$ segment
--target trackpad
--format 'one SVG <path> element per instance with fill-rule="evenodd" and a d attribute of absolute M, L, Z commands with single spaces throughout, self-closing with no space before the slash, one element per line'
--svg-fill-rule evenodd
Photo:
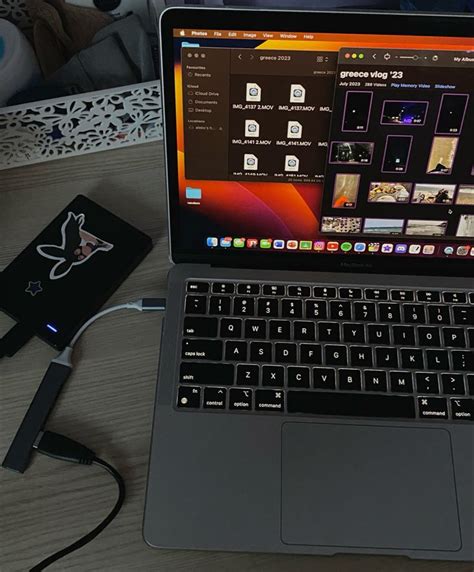
<path fill-rule="evenodd" d="M 441 429 L 385 427 L 308 423 L 285 423 L 282 429 L 282 492 L 281 523 L 282 541 L 287 544 L 373 548 L 458 550 L 461 546 L 452 454 L 449 431 Z"/>

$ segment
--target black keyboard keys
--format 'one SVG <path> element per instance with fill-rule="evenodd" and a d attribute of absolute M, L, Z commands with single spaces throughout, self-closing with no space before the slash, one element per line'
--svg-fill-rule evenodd
<path fill-rule="evenodd" d="M 239 364 L 237 367 L 237 372 L 236 381 L 237 385 L 257 386 L 259 383 L 260 374 L 260 370 L 258 365 L 246 364 Z"/>
<path fill-rule="evenodd" d="M 388 298 L 388 291 L 385 289 L 365 289 L 365 298 L 368 300 L 387 300 Z"/>
<path fill-rule="evenodd" d="M 464 382 L 462 374 L 442 374 L 441 377 L 443 392 L 444 394 L 455 395 L 464 395 L 465 393 Z"/>
<path fill-rule="evenodd" d="M 418 337 L 420 346 L 432 346 L 439 347 L 441 343 L 439 330 L 435 327 L 429 327 L 431 326 L 423 327 L 422 326 L 418 328 Z"/>
<path fill-rule="evenodd" d="M 240 338 L 242 334 L 242 320 L 233 318 L 224 318 L 221 320 L 220 335 L 223 338 Z"/>
<path fill-rule="evenodd" d="M 285 371 L 283 366 L 272 366 L 262 366 L 262 385 L 267 386 L 284 387 L 284 375 Z"/>
<path fill-rule="evenodd" d="M 306 388 L 310 388 L 310 369 L 305 367 L 288 367 L 288 387 Z"/>
<path fill-rule="evenodd" d="M 302 318 L 302 300 L 296 299 L 282 299 L 282 317 L 287 318 Z"/>
<path fill-rule="evenodd" d="M 367 370 L 364 372 L 365 390 L 368 391 L 378 391 L 387 392 L 387 375 L 385 371 L 379 370 Z"/>
<path fill-rule="evenodd" d="M 370 324 L 368 326 L 368 339 L 369 343 L 376 344 L 390 344 L 390 339 L 389 326 L 386 325 Z"/>
<path fill-rule="evenodd" d="M 472 421 L 474 418 L 474 399 L 463 398 L 459 399 L 451 399 L 452 417 L 454 420 L 461 421 Z"/>
<path fill-rule="evenodd" d="M 351 320 L 351 302 L 347 302 L 331 301 L 330 304 L 330 318 L 334 320 Z"/>
<path fill-rule="evenodd" d="M 253 316 L 255 311 L 255 301 L 253 298 L 243 297 L 234 297 L 234 315 L 239 316 Z"/>
<path fill-rule="evenodd" d="M 275 340 L 290 340 L 291 334 L 291 326 L 290 321 L 282 320 L 271 320 L 269 324 L 269 335 L 270 339 Z"/>
<path fill-rule="evenodd" d="M 459 371 L 467 371 L 471 372 L 474 371 L 474 351 L 470 350 L 462 351 L 453 350 L 451 353 L 452 357 L 453 369 Z"/>
<path fill-rule="evenodd" d="M 250 342 L 250 362 L 272 362 L 272 344 L 268 342 Z"/>
<path fill-rule="evenodd" d="M 326 365 L 335 365 L 344 366 L 348 364 L 347 359 L 347 349 L 345 346 L 335 345 L 326 345 L 325 348 Z"/>
<path fill-rule="evenodd" d="M 181 408 L 199 408 L 200 404 L 201 388 L 197 387 L 186 386 L 182 386 L 178 388 L 177 406 Z"/>
<path fill-rule="evenodd" d="M 188 362 L 182 362 L 180 368 L 180 374 L 179 379 L 180 383 L 185 384 L 212 385 L 232 385 L 234 377 L 234 366 L 231 364 L 218 363 Z"/>
<path fill-rule="evenodd" d="M 373 365 L 372 356 L 372 348 L 368 346 L 351 346 L 350 350 L 351 360 L 351 366 L 371 367 Z"/>
<path fill-rule="evenodd" d="M 301 341 L 315 341 L 316 337 L 315 336 L 315 326 L 314 322 L 294 321 L 294 339 Z"/>
<path fill-rule="evenodd" d="M 344 342 L 349 343 L 365 343 L 365 332 L 363 324 L 353 323 L 347 323 L 343 325 L 343 330 Z"/>
<path fill-rule="evenodd" d="M 440 305 L 428 305 L 427 310 L 428 308 L 428 314 L 430 324 L 450 324 L 450 320 L 449 307 Z"/>
<path fill-rule="evenodd" d="M 255 409 L 258 411 L 265 411 L 284 412 L 284 391 L 265 389 L 258 389 L 255 393 Z"/>
<path fill-rule="evenodd" d="M 311 288 L 308 286 L 293 286 L 289 285 L 287 290 L 288 296 L 297 297 L 309 297 L 311 294 Z"/>
<path fill-rule="evenodd" d="M 393 326 L 393 330 L 394 342 L 397 345 L 415 345 L 415 330 L 413 326 Z"/>
<path fill-rule="evenodd" d="M 361 299 L 362 297 L 362 290 L 359 288 L 339 288 L 339 294 L 341 298 L 354 299 Z"/>
<path fill-rule="evenodd" d="M 209 313 L 212 315 L 230 315 L 231 305 L 231 298 L 226 296 L 210 296 Z"/>
<path fill-rule="evenodd" d="M 401 354 L 401 367 L 409 369 L 424 369 L 424 363 L 422 350 L 413 348 L 403 348 L 400 350 Z"/>
<path fill-rule="evenodd" d="M 297 345 L 293 343 L 275 343 L 275 361 L 278 363 L 290 363 L 297 364 Z"/>
<path fill-rule="evenodd" d="M 448 303 L 458 303 L 465 304 L 466 302 L 466 294 L 463 292 L 458 292 L 452 291 L 454 292 L 443 292 L 443 300 Z"/>
<path fill-rule="evenodd" d="M 463 328 L 443 328 L 443 333 L 444 345 L 450 347 L 455 347 L 462 348 L 466 347 L 466 342 Z"/>
<path fill-rule="evenodd" d="M 398 356 L 397 349 L 392 347 L 378 347 L 375 349 L 376 355 L 376 363 L 377 367 L 390 368 L 396 368 L 399 366 L 398 361 Z"/>
<path fill-rule="evenodd" d="M 315 392 L 300 390 L 289 390 L 287 407 L 289 413 L 313 414 L 321 415 L 402 418 L 415 418 L 415 403 L 413 397 L 409 396 L 368 394 L 355 392 L 346 393 L 328 392 Z"/>
<path fill-rule="evenodd" d="M 440 302 L 441 298 L 440 296 L 440 292 L 436 291 L 431 291 L 425 290 L 423 291 L 418 291 L 417 294 L 417 298 L 419 302 L 427 302 L 429 303 Z"/>
<path fill-rule="evenodd" d="M 444 370 L 449 370 L 448 350 L 434 350 L 430 349 L 426 351 L 427 369 Z"/>
<path fill-rule="evenodd" d="M 317 298 L 335 298 L 336 296 L 336 288 L 330 287 L 314 287 L 313 292 L 314 297 Z"/>
<path fill-rule="evenodd" d="M 248 283 L 246 284 L 242 283 L 238 285 L 237 290 L 238 294 L 245 295 L 258 295 L 260 292 L 260 285 L 256 283 Z"/>
<path fill-rule="evenodd" d="M 327 319 L 327 302 L 325 301 L 308 300 L 306 303 L 306 317 L 312 319 Z"/>
<path fill-rule="evenodd" d="M 314 344 L 300 344 L 300 362 L 303 364 L 313 364 L 318 365 L 322 363 L 322 357 L 321 346 Z"/>
<path fill-rule="evenodd" d="M 247 341 L 227 341 L 225 345 L 225 360 L 230 361 L 247 361 Z"/>
<path fill-rule="evenodd" d="M 189 339 L 183 339 L 182 348 L 182 359 L 195 359 L 204 360 L 217 361 L 222 360 L 223 342 L 219 340 Z"/>
<path fill-rule="evenodd" d="M 339 369 L 338 373 L 339 379 L 339 389 L 343 391 L 349 390 L 360 391 L 361 389 L 361 373 L 359 370 L 349 369 Z"/>
<path fill-rule="evenodd" d="M 424 305 L 420 304 L 403 304 L 404 323 L 423 324 L 426 322 Z"/>
<path fill-rule="evenodd" d="M 375 304 L 370 302 L 355 302 L 354 305 L 354 319 L 360 321 L 376 321 L 377 319 L 376 315 Z"/>
<path fill-rule="evenodd" d="M 414 292 L 410 290 L 392 290 L 391 293 L 391 299 L 395 301 L 400 301 L 404 302 L 409 301 L 413 301 L 414 299 Z"/>
<path fill-rule="evenodd" d="M 192 293 L 208 293 L 209 291 L 209 283 L 205 282 L 201 282 L 195 281 L 197 282 L 188 282 L 187 285 L 187 292 Z"/>
<path fill-rule="evenodd" d="M 285 286 L 283 285 L 274 285 L 266 284 L 264 285 L 263 286 L 263 295 L 266 296 L 281 296 L 285 295 Z"/>
<path fill-rule="evenodd" d="M 453 313 L 454 323 L 458 325 L 463 325 L 474 326 L 474 306 L 453 306 Z"/>
<path fill-rule="evenodd" d="M 258 315 L 262 317 L 279 317 L 279 303 L 278 299 L 272 298 L 260 298 L 258 301 Z"/>
<path fill-rule="evenodd" d="M 439 390 L 438 375 L 435 373 L 430 373 L 420 372 L 416 374 L 416 386 L 417 392 L 425 394 L 438 394 Z"/>
<path fill-rule="evenodd" d="M 247 319 L 245 322 L 245 337 L 248 339 L 266 339 L 266 334 L 267 324 L 265 320 L 253 319 Z"/>
<path fill-rule="evenodd" d="M 201 317 L 185 317 L 184 322 L 184 335 L 194 337 L 205 337 L 209 338 L 217 336 L 218 328 L 218 323 L 217 318 Z"/>
<path fill-rule="evenodd" d="M 205 314 L 207 306 L 207 300 L 205 296 L 193 295 L 187 295 L 185 303 L 185 312 L 189 314 Z"/>
<path fill-rule="evenodd" d="M 235 289 L 235 287 L 233 283 L 228 282 L 225 282 L 221 283 L 214 283 L 212 287 L 212 292 L 216 294 L 233 294 Z"/>
<path fill-rule="evenodd" d="M 239 410 L 243 411 L 252 409 L 252 390 L 248 389 L 232 388 L 229 391 L 229 408 L 232 410 Z"/>
<path fill-rule="evenodd" d="M 336 373 L 334 369 L 328 368 L 313 368 L 313 385 L 315 389 L 334 390 L 336 386 Z"/>
<path fill-rule="evenodd" d="M 400 323 L 401 319 L 400 308 L 398 304 L 392 303 L 379 303 L 379 308 L 380 322 Z"/>
<path fill-rule="evenodd" d="M 435 397 L 418 397 L 418 404 L 419 414 L 420 418 L 424 418 L 437 419 L 437 418 L 446 419 L 448 418 L 448 414 L 447 401 L 445 398 Z"/>
<path fill-rule="evenodd" d="M 403 393 L 412 393 L 413 389 L 412 376 L 412 372 L 398 371 L 390 371 L 390 388 L 392 392 Z"/>
<path fill-rule="evenodd" d="M 203 407 L 207 409 L 225 409 L 226 403 L 226 389 L 222 388 L 208 387 L 204 389 Z"/>
<path fill-rule="evenodd" d="M 331 342 L 335 341 L 336 342 L 340 341 L 339 330 L 339 324 L 332 322 L 318 322 L 318 333 L 320 341 Z"/>

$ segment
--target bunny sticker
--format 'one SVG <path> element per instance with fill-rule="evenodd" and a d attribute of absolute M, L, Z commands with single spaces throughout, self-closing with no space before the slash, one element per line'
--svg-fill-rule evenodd
<path fill-rule="evenodd" d="M 43 257 L 57 261 L 50 271 L 49 278 L 53 280 L 61 279 L 67 275 L 73 267 L 82 264 L 91 258 L 96 252 L 101 251 L 109 252 L 113 247 L 113 244 L 104 241 L 89 233 L 82 228 L 85 221 L 85 214 L 76 215 L 70 211 L 66 220 L 61 227 L 62 242 L 61 246 L 55 245 L 38 245 L 37 252 Z"/>

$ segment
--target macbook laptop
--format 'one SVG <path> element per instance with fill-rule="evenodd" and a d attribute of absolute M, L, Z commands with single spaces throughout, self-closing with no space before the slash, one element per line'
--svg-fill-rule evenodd
<path fill-rule="evenodd" d="M 315 554 L 360 553 L 404 555 L 414 558 L 473 560 L 474 240 L 474 84 L 473 21 L 472 17 L 390 13 L 317 13 L 170 8 L 160 18 L 171 261 L 168 307 L 162 340 L 144 521 L 144 539 L 152 547 Z"/>

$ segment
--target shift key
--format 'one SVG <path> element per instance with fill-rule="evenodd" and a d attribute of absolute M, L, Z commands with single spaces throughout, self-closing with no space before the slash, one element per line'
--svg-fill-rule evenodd
<path fill-rule="evenodd" d="M 182 359 L 198 359 L 214 361 L 218 361 L 222 359 L 223 349 L 223 345 L 221 340 L 184 339 L 182 347 Z"/>
<path fill-rule="evenodd" d="M 223 385 L 232 385 L 234 377 L 234 366 L 231 364 L 226 364 L 182 362 L 180 370 L 180 383 L 186 384 Z"/>

